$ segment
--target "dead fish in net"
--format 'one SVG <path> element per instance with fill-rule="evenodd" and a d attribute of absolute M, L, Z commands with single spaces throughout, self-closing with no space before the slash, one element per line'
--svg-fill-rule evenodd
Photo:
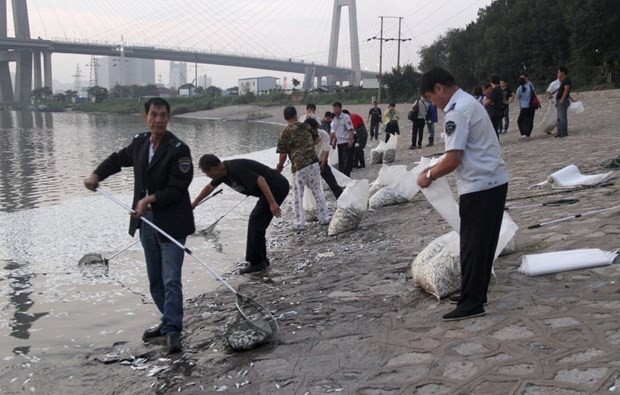
<path fill-rule="evenodd" d="M 244 320 L 238 317 L 236 321 L 229 325 L 225 336 L 228 344 L 234 351 L 245 351 L 253 349 L 265 344 L 269 341 L 270 336 L 265 332 L 254 329 Z"/>
<path fill-rule="evenodd" d="M 108 264 L 106 259 L 100 254 L 96 253 L 87 253 L 79 260 L 78 265 L 79 266 L 103 265 L 107 265 Z"/>

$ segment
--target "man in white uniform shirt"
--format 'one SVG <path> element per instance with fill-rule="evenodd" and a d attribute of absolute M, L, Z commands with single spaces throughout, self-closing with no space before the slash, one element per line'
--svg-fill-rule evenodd
<path fill-rule="evenodd" d="M 508 182 L 510 177 L 502 158 L 501 149 L 492 124 L 484 108 L 477 100 L 457 86 L 453 76 L 443 69 L 436 68 L 421 76 L 420 92 L 444 112 L 445 148 L 445 157 L 435 165 L 424 170 L 417 180 L 419 187 L 427 187 L 436 179 L 455 171 L 457 178 L 457 187 L 459 198 L 460 234 L 460 258 L 462 278 L 460 295 L 455 300 L 458 307 L 442 317 L 446 321 L 457 320 L 485 315 L 484 305 L 487 301 L 487 293 L 506 200 Z"/>

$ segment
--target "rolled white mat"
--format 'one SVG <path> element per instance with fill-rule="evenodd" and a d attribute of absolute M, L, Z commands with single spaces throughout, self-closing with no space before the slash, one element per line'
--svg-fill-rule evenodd
<path fill-rule="evenodd" d="M 579 249 L 527 255 L 523 255 L 521 265 L 517 272 L 530 276 L 535 276 L 593 267 L 610 265 L 618 255 L 616 252 L 606 251 L 598 249 Z"/>

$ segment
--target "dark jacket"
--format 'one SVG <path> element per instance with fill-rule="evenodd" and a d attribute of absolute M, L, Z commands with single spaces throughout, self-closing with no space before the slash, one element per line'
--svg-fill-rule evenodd
<path fill-rule="evenodd" d="M 134 167 L 134 194 L 132 206 L 134 208 L 139 200 L 146 196 L 147 192 L 156 195 L 156 203 L 152 204 L 153 215 L 155 224 L 175 239 L 185 237 L 195 231 L 194 219 L 188 189 L 193 177 L 193 167 L 189 147 L 170 132 L 167 131 L 154 154 L 150 164 L 148 159 L 150 142 L 150 132 L 136 134 L 130 145 L 111 155 L 100 164 L 94 172 L 102 181 L 111 175 L 120 172 L 122 167 Z M 141 221 L 137 218 L 131 217 L 129 231 L 130 235 L 134 235 L 136 229 L 140 227 Z M 161 241 L 169 241 L 164 236 Z"/>

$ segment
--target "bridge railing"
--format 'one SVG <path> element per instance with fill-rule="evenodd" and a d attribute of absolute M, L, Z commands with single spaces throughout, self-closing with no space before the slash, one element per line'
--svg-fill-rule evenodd
<path fill-rule="evenodd" d="M 270 60 L 285 62 L 290 62 L 302 64 L 306 64 L 310 66 L 318 66 L 329 67 L 326 63 L 314 61 L 307 62 L 303 59 L 297 58 L 277 58 L 261 55 L 246 53 L 233 53 L 217 50 L 195 49 L 161 45 L 154 45 L 146 43 L 123 43 L 123 47 L 128 49 L 135 48 L 140 48 L 157 50 L 182 52 L 196 54 L 219 55 Z M 50 40 L 57 43 L 72 45 L 89 45 L 98 46 L 118 47 L 120 52 L 121 43 L 113 42 L 105 40 L 71 39 L 54 37 Z M 349 69 L 351 66 L 337 65 L 336 68 Z"/>

